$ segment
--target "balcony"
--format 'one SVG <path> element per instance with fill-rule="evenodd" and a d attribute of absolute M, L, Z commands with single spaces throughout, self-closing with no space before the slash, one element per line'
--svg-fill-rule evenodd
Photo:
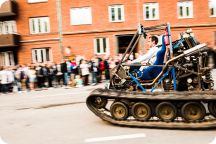
<path fill-rule="evenodd" d="M 11 0 L 6 0 L 5 2 L 1 4 L 0 2 L 0 18 L 14 16 L 18 15 L 17 14 L 17 3 L 15 1 Z"/>
<path fill-rule="evenodd" d="M 15 34 L 2 34 L 4 35 L 0 35 L 0 48 L 3 47 L 14 47 L 19 45 L 20 37 L 19 35 Z"/>

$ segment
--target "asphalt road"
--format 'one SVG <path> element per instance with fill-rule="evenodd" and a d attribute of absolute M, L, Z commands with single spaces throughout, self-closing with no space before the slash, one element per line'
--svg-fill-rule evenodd
<path fill-rule="evenodd" d="M 0 144 L 120 144 L 118 143 L 127 144 L 136 144 L 140 143 L 145 144 L 216 144 L 216 130 L 176 130 L 154 129 L 123 127 L 115 126 L 103 121 L 94 115 L 87 107 L 85 103 L 85 100 L 88 95 L 95 87 L 91 86 L 81 88 L 67 89 L 61 88 L 30 92 L 5 95 L 0 95 Z M 101 85 L 97 87 L 104 87 Z"/>

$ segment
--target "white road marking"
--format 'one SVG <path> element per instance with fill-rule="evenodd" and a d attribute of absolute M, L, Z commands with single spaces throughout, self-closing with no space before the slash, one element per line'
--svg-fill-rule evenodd
<path fill-rule="evenodd" d="M 141 138 L 145 137 L 147 136 L 143 133 L 139 133 L 135 134 L 125 135 L 116 136 L 102 137 L 94 138 L 90 138 L 85 140 L 86 143 L 99 142 L 107 141 L 118 140 L 128 139 Z"/>
<path fill-rule="evenodd" d="M 0 144 L 8 144 L 4 142 L 0 136 Z"/>
<path fill-rule="evenodd" d="M 210 143 L 208 144 L 216 144 L 216 136 L 213 141 Z"/>

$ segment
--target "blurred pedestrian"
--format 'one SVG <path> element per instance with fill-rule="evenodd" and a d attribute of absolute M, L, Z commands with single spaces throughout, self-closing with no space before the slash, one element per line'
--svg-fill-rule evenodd
<path fill-rule="evenodd" d="M 105 57 L 104 61 L 105 75 L 105 80 L 110 80 L 110 73 L 109 60 L 108 62 L 109 57 Z"/>
<path fill-rule="evenodd" d="M 84 86 L 88 85 L 89 73 L 90 75 L 89 69 L 89 65 L 88 65 L 86 60 L 82 60 L 80 66 L 81 73 L 82 77 L 83 78 Z"/>
<path fill-rule="evenodd" d="M 31 65 L 29 70 L 27 74 L 29 78 L 29 84 L 30 90 L 34 90 L 35 89 L 36 75 L 36 71 L 34 65 Z"/>
<path fill-rule="evenodd" d="M 68 60 L 66 58 L 62 64 L 61 62 L 61 70 L 63 74 L 63 82 L 64 86 L 67 86 L 68 84 L 68 76 L 67 63 Z"/>
<path fill-rule="evenodd" d="M 92 76 L 92 85 L 96 85 L 97 83 L 98 68 L 97 62 L 95 58 L 93 57 L 90 62 L 90 69 Z"/>

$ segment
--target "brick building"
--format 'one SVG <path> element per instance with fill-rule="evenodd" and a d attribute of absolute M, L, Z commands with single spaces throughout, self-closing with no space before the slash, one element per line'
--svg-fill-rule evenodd
<path fill-rule="evenodd" d="M 104 55 L 104 54 L 113 56 L 119 53 L 123 53 L 129 42 L 136 30 L 138 24 L 140 23 L 146 26 L 170 22 L 173 39 L 177 39 L 180 32 L 184 31 L 190 27 L 193 31 L 194 35 L 202 42 L 207 42 L 211 48 L 216 46 L 216 0 L 133 0 L 101 0 L 97 1 L 89 0 L 9 0 L 0 0 L 0 65 L 12 65 L 18 63 L 31 63 L 51 61 L 56 62 L 60 62 L 64 56 L 81 55 L 89 58 L 95 54 Z M 142 40 L 137 46 L 136 50 L 145 50 Z"/>

